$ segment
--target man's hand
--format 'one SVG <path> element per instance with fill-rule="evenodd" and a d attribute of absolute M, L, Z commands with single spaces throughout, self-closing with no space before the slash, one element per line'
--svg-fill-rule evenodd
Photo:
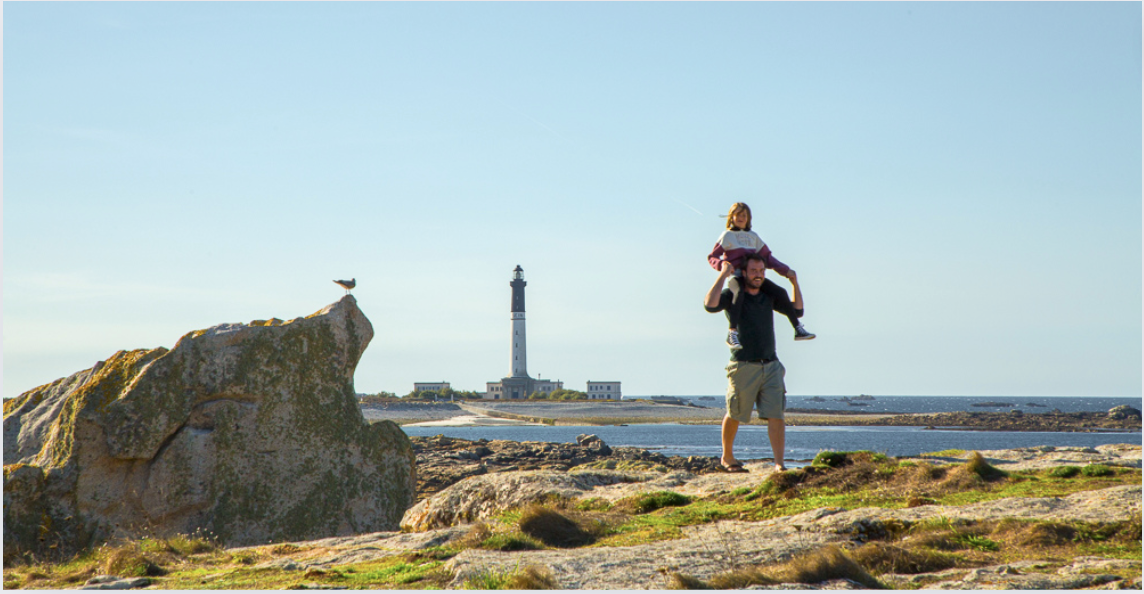
<path fill-rule="evenodd" d="M 721 293 L 726 278 L 730 276 L 735 269 L 728 261 L 723 261 L 721 267 L 719 275 L 705 297 L 704 303 L 705 307 L 713 309 L 719 306 Z"/>
<path fill-rule="evenodd" d="M 798 281 L 796 272 L 791 268 L 785 276 L 792 284 L 796 284 Z"/>

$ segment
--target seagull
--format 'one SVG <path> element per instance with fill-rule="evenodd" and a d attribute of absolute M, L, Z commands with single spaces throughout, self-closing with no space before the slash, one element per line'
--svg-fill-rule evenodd
<path fill-rule="evenodd" d="M 334 280 L 333 282 L 346 289 L 346 294 L 349 295 L 351 290 L 356 286 L 356 277 L 349 280 Z"/>

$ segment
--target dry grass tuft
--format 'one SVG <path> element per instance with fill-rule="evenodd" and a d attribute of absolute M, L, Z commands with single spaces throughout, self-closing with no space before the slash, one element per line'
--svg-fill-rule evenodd
<path fill-rule="evenodd" d="M 549 546 L 567 548 L 587 545 L 595 541 L 595 537 L 583 529 L 579 524 L 556 511 L 539 505 L 530 505 L 523 510 L 519 523 L 520 530 L 525 534 L 534 538 Z"/>
<path fill-rule="evenodd" d="M 894 573 L 913 574 L 939 571 L 957 566 L 959 561 L 958 557 L 951 555 L 928 550 L 913 550 L 891 545 L 879 543 L 870 543 L 855 550 L 851 553 L 855 561 L 872 571 L 879 573 Z"/>
<path fill-rule="evenodd" d="M 1070 544 L 1077 537 L 1077 530 L 1073 527 L 1055 522 L 1039 522 L 1017 527 L 1012 524 L 1003 525 L 999 524 L 993 534 L 1006 535 L 1018 546 L 1029 547 L 1049 547 Z"/>
<path fill-rule="evenodd" d="M 472 525 L 466 533 L 455 541 L 457 546 L 463 549 L 475 548 L 479 548 L 482 543 L 492 535 L 492 531 L 486 523 L 479 522 Z"/>
<path fill-rule="evenodd" d="M 667 589 L 676 590 L 702 590 L 713 589 L 713 587 L 702 581 L 692 576 L 678 573 L 671 573 L 668 577 L 668 585 Z"/>
<path fill-rule="evenodd" d="M 848 556 L 837 546 L 831 545 L 796 557 L 769 573 L 776 579 L 784 583 L 791 582 L 796 583 L 815 584 L 838 579 L 848 579 L 871 589 L 882 589 L 886 587 L 873 577 L 860 565 Z"/>
<path fill-rule="evenodd" d="M 833 580 L 848 579 L 870 589 L 882 589 L 886 587 L 868 573 L 864 568 L 834 544 L 799 555 L 787 562 L 775 566 L 746 568 L 720 574 L 705 582 L 680 574 L 672 574 L 672 589 L 741 589 L 756 585 L 772 585 L 786 583 L 818 584 Z"/>
<path fill-rule="evenodd" d="M 968 472 L 977 476 L 986 481 L 992 481 L 1001 479 L 1007 477 L 1007 473 L 989 464 L 981 454 L 975 451 L 968 458 L 964 467 Z"/>
<path fill-rule="evenodd" d="M 505 589 L 518 590 L 538 590 L 559 589 L 559 586 L 550 570 L 534 565 L 530 565 L 522 568 L 508 579 L 505 585 Z"/>
<path fill-rule="evenodd" d="M 729 589 L 743 589 L 755 585 L 772 585 L 780 583 L 780 582 L 763 573 L 760 568 L 744 568 L 717 575 L 712 578 L 709 584 L 711 588 L 724 590 Z"/>
<path fill-rule="evenodd" d="M 137 543 L 131 543 L 105 549 L 101 555 L 102 559 L 101 567 L 104 574 L 127 577 L 143 577 L 164 575 L 166 572 L 150 559 L 143 555 Z"/>
<path fill-rule="evenodd" d="M 911 508 L 918 507 L 935 504 L 936 502 L 934 499 L 926 497 L 916 496 L 917 495 L 910 497 L 907 501 L 907 507 Z"/>
<path fill-rule="evenodd" d="M 288 555 L 296 553 L 302 550 L 302 548 L 296 545 L 289 543 L 284 543 L 272 547 L 269 552 L 276 556 Z"/>

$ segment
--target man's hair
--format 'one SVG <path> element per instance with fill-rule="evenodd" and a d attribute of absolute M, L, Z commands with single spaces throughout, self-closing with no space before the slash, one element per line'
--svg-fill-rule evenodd
<path fill-rule="evenodd" d="M 762 263 L 765 269 L 767 266 L 766 258 L 760 253 L 758 252 L 750 253 L 743 257 L 742 262 L 742 270 L 746 271 L 749 262 L 754 261 L 758 261 Z"/>
<path fill-rule="evenodd" d="M 751 222 L 752 216 L 749 206 L 741 202 L 737 202 L 731 207 L 727 216 L 726 227 L 728 229 L 736 228 L 734 222 L 734 218 L 737 212 L 741 211 L 745 211 L 747 216 L 747 222 L 746 227 L 740 230 L 747 231 L 751 231 Z"/>

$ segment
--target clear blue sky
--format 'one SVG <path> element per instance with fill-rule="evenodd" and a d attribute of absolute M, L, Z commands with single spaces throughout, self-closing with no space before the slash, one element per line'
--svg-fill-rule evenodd
<path fill-rule="evenodd" d="M 477 389 L 509 373 L 509 276 L 521 264 L 527 279 L 529 371 L 583 390 L 585 380 L 621 380 L 626 394 L 722 394 L 725 320 L 704 312 L 700 301 L 717 275 L 705 261 L 733 201 L 750 203 L 759 235 L 801 276 L 812 342 L 795 343 L 782 317 L 775 321 L 790 394 L 1134 396 L 1141 395 L 1141 3 L 3 3 L 4 16 L 3 394 L 6 398 L 88 367 L 121 349 L 171 347 L 183 333 L 221 323 L 305 316 L 342 297 L 331 279 L 357 277 L 355 295 L 377 332 L 356 373 L 357 391 L 408 393 L 414 381 L 448 380 L 457 389 Z"/>

